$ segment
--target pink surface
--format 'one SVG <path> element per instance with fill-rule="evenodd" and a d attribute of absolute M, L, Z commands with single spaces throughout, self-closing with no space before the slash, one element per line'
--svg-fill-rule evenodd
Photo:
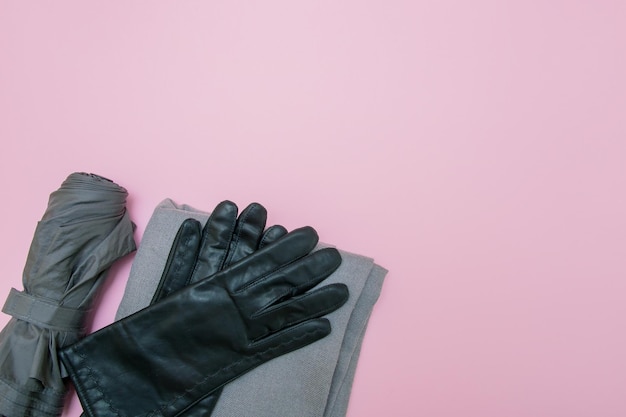
<path fill-rule="evenodd" d="M 626 45 L 626 3 L 619 1 L 406 1 L 36 2 L 5 1 L 0 4 L 0 183 L 4 196 L 0 211 L 0 298 L 4 299 L 12 286 L 21 289 L 21 273 L 36 223 L 44 212 L 48 196 L 72 171 L 89 171 L 114 179 L 130 191 L 129 209 L 140 237 L 155 205 L 166 196 L 208 210 L 225 198 L 242 206 L 257 200 L 268 207 L 271 221 L 292 228 L 309 223 L 318 229 L 323 240 L 374 258 L 390 271 L 364 342 L 348 413 L 350 417 L 384 416 L 569 417 L 626 415 L 626 197 Z M 133 256 L 114 267 L 94 320 L 94 330 L 112 321 Z M 64 416 L 79 416 L 79 403 L 72 397 Z"/>

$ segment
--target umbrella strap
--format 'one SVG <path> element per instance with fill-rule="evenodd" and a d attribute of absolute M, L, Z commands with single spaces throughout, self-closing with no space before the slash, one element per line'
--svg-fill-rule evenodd
<path fill-rule="evenodd" d="M 81 332 L 83 328 L 84 317 L 88 310 L 74 309 L 58 305 L 52 302 L 12 288 L 2 310 L 5 313 L 17 318 L 34 324 L 42 327 L 60 331 L 73 332 Z"/>

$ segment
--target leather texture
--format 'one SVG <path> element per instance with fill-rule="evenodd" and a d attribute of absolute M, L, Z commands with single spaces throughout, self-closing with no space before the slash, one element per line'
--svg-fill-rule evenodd
<path fill-rule="evenodd" d="M 285 235 L 287 231 L 283 226 L 275 225 L 265 230 L 267 211 L 263 206 L 257 203 L 252 203 L 245 208 L 239 216 L 237 206 L 232 201 L 222 201 L 214 210 L 202 229 L 200 222 L 194 219 L 187 219 L 180 226 L 171 247 L 164 271 L 151 303 L 156 303 L 176 291 L 213 274 L 238 261 Z M 221 392 L 221 387 L 207 395 L 192 406 L 180 415 L 185 417 L 210 416 L 217 403 Z M 190 246 L 195 247 L 199 240 L 200 244 L 197 251 L 190 250 Z"/>
<path fill-rule="evenodd" d="M 229 251 L 215 257 L 227 265 L 229 252 L 235 261 L 240 258 L 237 251 L 248 256 L 207 277 L 217 262 L 196 263 L 193 268 L 205 277 L 180 290 L 177 285 L 159 290 L 160 294 L 169 295 L 154 304 L 89 336 L 59 353 L 68 370 L 86 413 L 91 416 L 179 416 L 226 383 L 269 360 L 310 344 L 329 334 L 331 330 L 328 320 L 320 317 L 340 307 L 348 298 L 348 288 L 342 284 L 332 284 L 313 289 L 333 272 L 342 263 L 338 250 L 327 248 L 312 252 L 318 241 L 317 233 L 311 227 L 304 227 L 279 237 L 276 241 L 249 255 L 250 246 L 235 244 L 232 232 L 228 238 Z M 196 232 L 181 240 L 177 247 L 185 253 L 184 247 L 193 252 L 203 243 Z M 180 268 L 189 265 L 187 261 L 180 261 Z M 223 235 L 215 241 L 224 242 Z M 169 270 L 178 266 L 168 265 Z"/>

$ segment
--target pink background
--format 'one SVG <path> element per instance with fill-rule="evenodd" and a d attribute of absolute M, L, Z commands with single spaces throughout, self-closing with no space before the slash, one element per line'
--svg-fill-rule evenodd
<path fill-rule="evenodd" d="M 0 185 L 4 194 L 0 210 L 0 298 L 4 299 L 12 286 L 21 289 L 21 273 L 36 223 L 45 210 L 48 196 L 72 171 L 89 171 L 111 178 L 130 190 L 129 210 L 136 225 L 138 242 L 155 205 L 166 196 L 208 210 L 225 198 L 241 205 L 257 200 L 268 208 L 271 222 L 294 228 L 308 223 L 318 229 L 323 241 L 372 257 L 390 271 L 365 338 L 348 416 L 508 417 L 523 416 L 626 416 L 626 196 L 626 1 L 601 1 L 312 1 L 274 0 L 260 2 L 222 1 L 162 2 L 4 1 L 0 3 Z M 94 330 L 111 322 L 127 279 L 132 255 L 114 267 L 94 320 Z M 64 416 L 79 416 L 78 400 L 73 398 Z"/>

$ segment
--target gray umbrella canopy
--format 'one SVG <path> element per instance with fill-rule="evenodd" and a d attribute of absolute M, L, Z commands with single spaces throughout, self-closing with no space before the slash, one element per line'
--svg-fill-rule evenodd
<path fill-rule="evenodd" d="M 63 378 L 65 373 L 57 356 L 57 349 L 74 343 L 85 334 L 85 319 L 108 270 L 115 261 L 136 249 L 133 234 L 134 227 L 126 210 L 127 191 L 110 180 L 93 174 L 73 173 L 50 195 L 47 209 L 36 228 L 23 273 L 23 291 L 12 289 L 2 311 L 13 316 L 0 334 L 0 414 L 8 417 L 31 416 L 58 416 L 62 411 L 66 388 Z"/>

